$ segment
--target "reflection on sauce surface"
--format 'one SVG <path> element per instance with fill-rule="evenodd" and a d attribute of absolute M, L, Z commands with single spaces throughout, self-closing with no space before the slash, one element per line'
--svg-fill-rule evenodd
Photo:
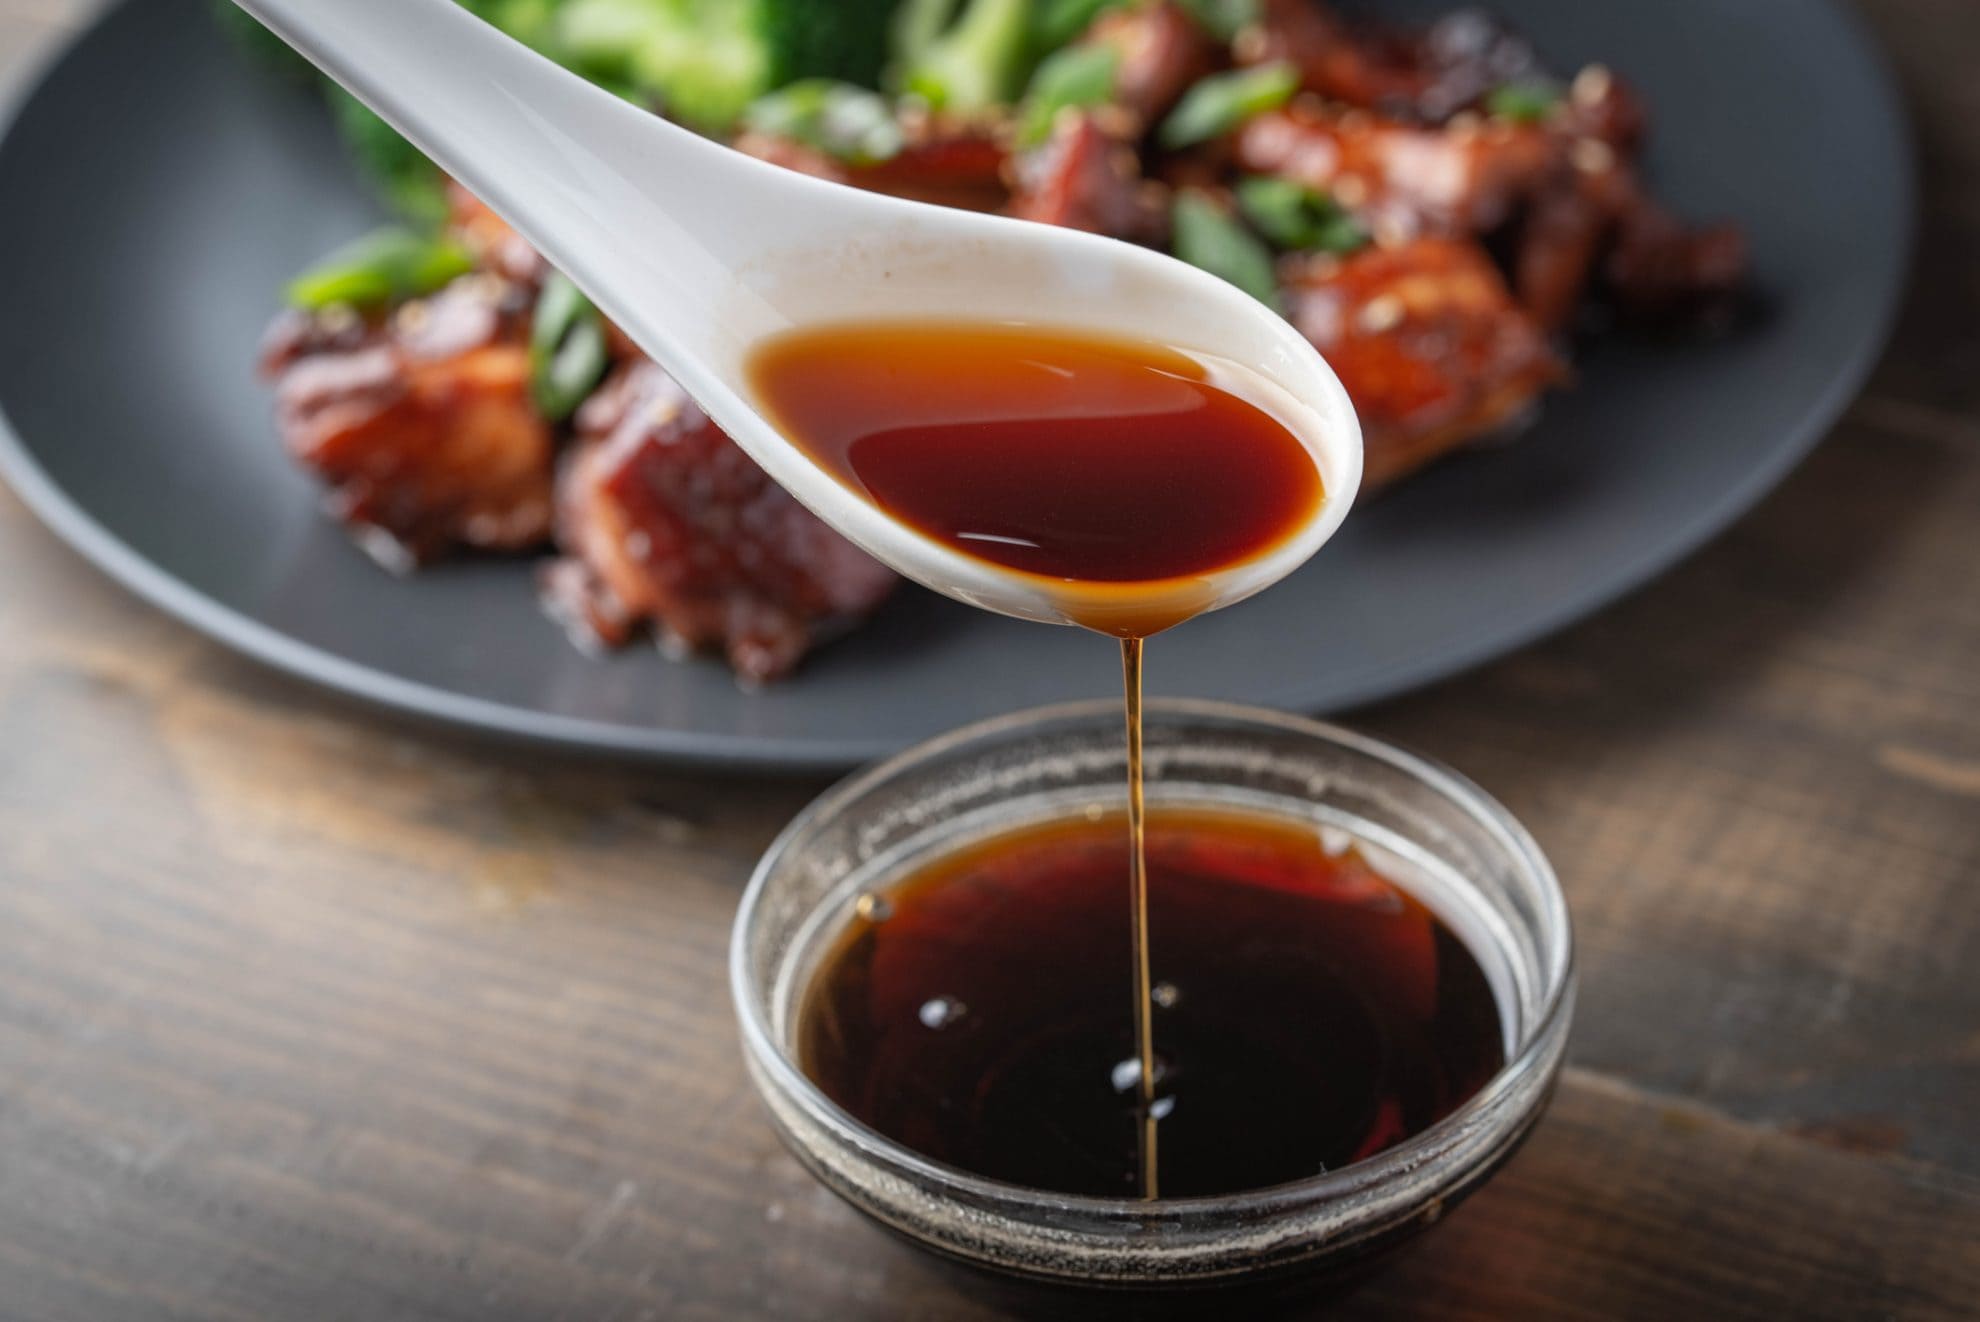
<path fill-rule="evenodd" d="M 1421 901 L 1354 849 L 1331 853 L 1313 824 L 1247 812 L 1158 805 L 1147 827 L 1155 1062 L 1152 1108 L 1138 1102 L 1137 1027 L 1128 995 L 1131 953 L 1122 920 L 1129 861 L 1120 814 L 1036 823 L 936 858 L 863 901 L 811 976 L 795 1028 L 800 1065 L 828 1096 L 872 1128 L 930 1157 L 987 1177 L 1066 1193 L 1124 1197 L 1153 1188 L 1143 1114 L 1159 1119 L 1159 1190 L 1165 1198 L 1223 1194 L 1301 1179 L 1369 1157 L 1409 1138 L 1464 1104 L 1504 1063 L 1503 1031 L 1493 988 L 1466 943 Z"/>

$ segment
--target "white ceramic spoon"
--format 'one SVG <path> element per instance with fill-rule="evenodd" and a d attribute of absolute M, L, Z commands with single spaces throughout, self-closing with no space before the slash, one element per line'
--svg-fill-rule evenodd
<path fill-rule="evenodd" d="M 236 0 L 246 9 L 385 118 L 508 221 L 685 387 L 711 417 L 782 486 L 839 532 L 906 576 L 973 605 L 1028 619 L 1067 623 L 1051 584 L 960 553 L 894 521 L 812 462 L 756 409 L 744 369 L 753 345 L 795 325 L 861 320 L 925 318 L 1013 321 L 1149 339 L 1243 366 L 1227 385 L 1273 413 L 1311 449 L 1329 496 L 1306 527 L 1267 554 L 1177 588 L 1189 609 L 1222 607 L 1270 585 L 1305 561 L 1337 528 L 1360 482 L 1360 429 L 1342 387 L 1321 358 L 1283 318 L 1228 283 L 1166 256 L 1087 233 L 893 199 L 797 174 L 716 145 L 597 88 L 502 34 L 448 0 Z"/>

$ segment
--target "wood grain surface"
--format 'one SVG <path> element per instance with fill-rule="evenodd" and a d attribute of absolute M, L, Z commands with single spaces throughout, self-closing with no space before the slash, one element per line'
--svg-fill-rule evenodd
<path fill-rule="evenodd" d="M 725 929 L 753 857 L 819 784 L 682 777 L 489 747 L 354 709 L 241 661 L 122 595 L 0 494 L 0 1319 L 982 1318 L 996 1308 L 854 1218 L 781 1152 L 743 1076 L 724 984 Z M 1753 515 L 1671 575 L 1580 627 L 1470 676 L 1358 715 L 1357 724 L 1440 756 L 1490 787 L 1529 823 L 1560 867 L 1578 925 L 1584 987 L 1569 1073 L 1539 1133 L 1496 1182 L 1331 1315 L 1352 1318 L 1973 1317 L 1980 1300 L 1980 303 L 1980 7 L 1969 0 L 1878 0 L 1863 7 L 1898 63 L 1920 123 L 1927 193 L 1920 273 L 1896 342 L 1872 385 L 1820 451 Z M 0 0 L 0 85 L 89 8 L 72 0 Z"/>

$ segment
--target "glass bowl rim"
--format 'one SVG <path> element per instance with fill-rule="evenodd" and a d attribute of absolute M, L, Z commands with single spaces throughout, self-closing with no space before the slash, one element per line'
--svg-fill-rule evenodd
<path fill-rule="evenodd" d="M 1269 1214 L 1344 1197 L 1434 1161 L 1447 1140 L 1474 1125 L 1551 1055 L 1573 1009 L 1576 953 L 1571 921 L 1556 873 L 1533 837 L 1508 810 L 1473 781 L 1434 759 L 1330 722 L 1246 705 L 1205 699 L 1159 698 L 1145 702 L 1144 717 L 1153 725 L 1166 716 L 1206 718 L 1241 725 L 1264 725 L 1381 760 L 1474 815 L 1540 891 L 1539 928 L 1559 935 L 1542 964 L 1545 991 L 1531 1024 L 1498 1072 L 1460 1107 L 1400 1144 L 1331 1172 L 1231 1194 L 1149 1200 L 1068 1194 L 984 1177 L 927 1157 L 858 1121 L 818 1088 L 776 1042 L 747 975 L 746 950 L 757 911 L 773 868 L 814 822 L 838 813 L 868 790 L 913 765 L 936 759 L 962 745 L 998 739 L 1051 723 L 1121 716 L 1116 699 L 1091 699 L 1034 707 L 972 723 L 915 745 L 836 782 L 807 804 L 767 846 L 751 874 L 730 933 L 729 978 L 746 1054 L 757 1067 L 813 1120 L 877 1162 L 914 1179 L 958 1192 L 982 1204 L 1039 1206 L 1139 1229 L 1152 1221 Z M 1528 1123 L 1524 1115 L 1514 1118 L 1512 1133 Z"/>

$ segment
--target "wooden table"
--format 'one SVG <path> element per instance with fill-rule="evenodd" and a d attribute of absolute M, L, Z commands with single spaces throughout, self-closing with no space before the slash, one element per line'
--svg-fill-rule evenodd
<path fill-rule="evenodd" d="M 724 982 L 725 929 L 752 859 L 818 784 L 674 777 L 414 732 L 258 669 L 126 598 L 0 498 L 0 1319 L 981 1318 L 991 1307 L 854 1218 L 781 1152 L 742 1074 Z M 1920 276 L 1896 343 L 1870 389 L 1817 454 L 1752 516 L 1673 574 L 1581 627 L 1468 677 L 1358 715 L 1358 724 L 1441 756 L 1489 786 L 1529 823 L 1559 865 L 1579 925 L 1583 983 L 1571 1068 L 1539 1134 L 1496 1182 L 1340 1311 L 1345 1317 L 1938 1317 L 1980 1307 L 1980 326 L 1980 7 L 1967 0 L 1878 0 L 1867 9 L 1902 69 L 1921 122 L 1928 191 Z M 0 78 L 12 77 L 83 13 L 78 0 L 0 0 Z"/>

